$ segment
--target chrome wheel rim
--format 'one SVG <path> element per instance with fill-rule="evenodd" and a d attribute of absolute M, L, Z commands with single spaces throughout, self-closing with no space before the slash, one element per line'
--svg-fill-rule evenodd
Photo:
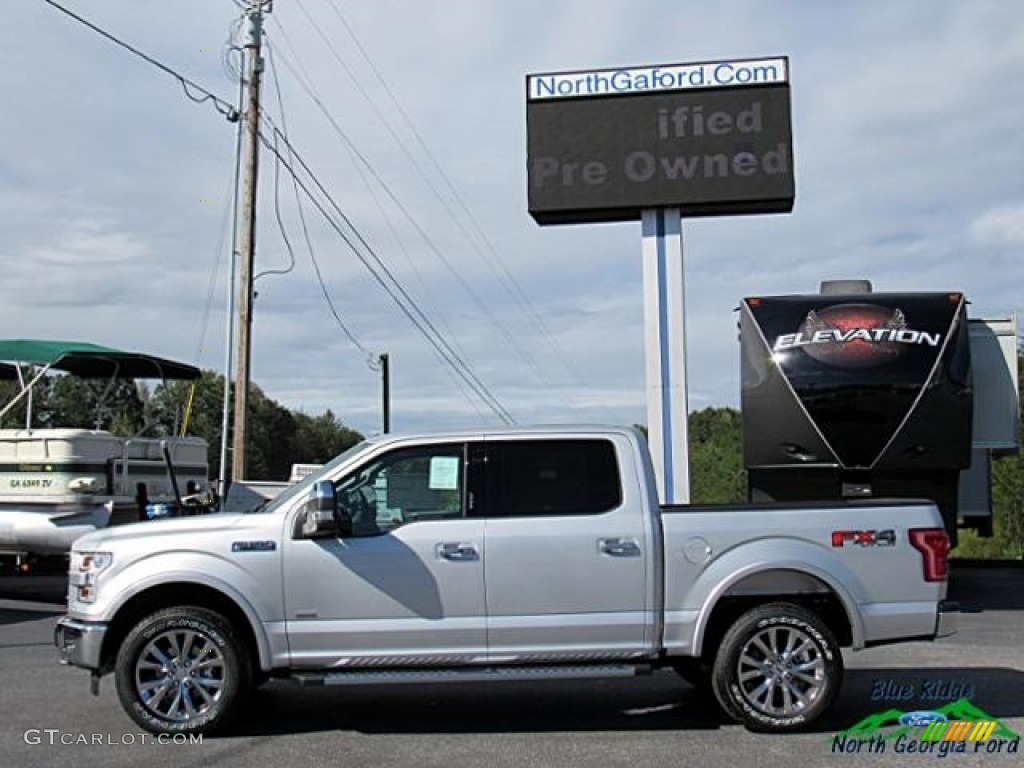
<path fill-rule="evenodd" d="M 140 701 L 153 714 L 165 720 L 180 723 L 190 721 L 207 713 L 221 699 L 226 673 L 226 665 L 224 656 L 214 641 L 205 634 L 192 630 L 173 629 L 157 634 L 144 648 L 135 665 L 135 683 Z"/>
<path fill-rule="evenodd" d="M 737 682 L 745 700 L 758 711 L 774 717 L 792 717 L 803 713 L 819 698 L 826 684 L 826 663 L 819 646 L 809 634 L 798 628 L 774 626 L 757 632 L 742 647 L 737 664 Z"/>

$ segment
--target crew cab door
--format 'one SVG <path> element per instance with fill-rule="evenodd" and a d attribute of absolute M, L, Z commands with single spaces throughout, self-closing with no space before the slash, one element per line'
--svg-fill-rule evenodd
<path fill-rule="evenodd" d="M 648 551 L 649 523 L 632 464 L 626 472 L 620 472 L 620 457 L 630 458 L 628 442 L 605 438 L 490 440 L 473 448 L 472 464 L 484 466 L 485 480 L 481 509 L 486 519 L 486 548 L 485 571 L 489 652 L 493 661 L 567 661 L 635 656 L 647 651 L 653 635 L 653 605 L 649 605 L 650 563 L 659 553 Z"/>
<path fill-rule="evenodd" d="M 316 539 L 286 538 L 284 565 L 284 593 L 288 638 L 294 667 L 390 666 L 407 664 L 472 663 L 485 659 L 486 647 L 483 575 L 483 520 L 467 519 L 466 448 L 462 441 L 394 448 L 366 459 L 362 464 L 334 480 L 338 506 L 352 518 L 352 535 Z"/>

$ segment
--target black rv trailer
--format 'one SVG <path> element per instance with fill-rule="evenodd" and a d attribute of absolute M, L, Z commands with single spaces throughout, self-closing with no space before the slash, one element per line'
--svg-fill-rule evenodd
<path fill-rule="evenodd" d="M 869 283 L 843 282 L 838 293 L 826 283 L 821 294 L 746 298 L 740 306 L 743 449 L 751 501 L 786 501 L 875 497 L 928 498 L 938 502 L 951 536 L 956 535 L 959 473 L 971 464 L 973 395 L 970 346 L 965 298 L 959 293 L 871 293 Z"/>

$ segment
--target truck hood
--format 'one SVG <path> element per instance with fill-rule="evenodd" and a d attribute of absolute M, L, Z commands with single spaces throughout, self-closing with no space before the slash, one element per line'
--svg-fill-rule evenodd
<path fill-rule="evenodd" d="M 251 521 L 253 516 L 240 514 L 212 514 L 208 515 L 142 522 L 111 527 L 95 531 L 78 538 L 72 548 L 79 551 L 102 551 L 106 548 L 129 540 L 140 542 L 149 539 L 187 536 L 191 534 L 205 534 L 232 529 L 247 519 Z"/>

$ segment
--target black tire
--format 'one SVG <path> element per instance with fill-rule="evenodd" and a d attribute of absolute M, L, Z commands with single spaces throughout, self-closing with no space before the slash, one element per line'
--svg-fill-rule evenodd
<path fill-rule="evenodd" d="M 229 718 L 240 696 L 244 695 L 250 684 L 250 665 L 244 645 L 233 632 L 230 622 L 215 611 L 195 606 L 178 606 L 161 610 L 141 620 L 129 633 L 122 644 L 115 662 L 116 687 L 122 706 L 137 724 L 154 734 L 206 733 L 221 727 Z"/>
<path fill-rule="evenodd" d="M 843 676 L 843 661 L 840 647 L 824 622 L 812 612 L 791 603 L 772 603 L 755 608 L 742 615 L 726 632 L 714 661 L 711 678 L 714 694 L 725 713 L 751 730 L 766 732 L 786 732 L 804 729 L 828 710 L 839 690 Z"/>

